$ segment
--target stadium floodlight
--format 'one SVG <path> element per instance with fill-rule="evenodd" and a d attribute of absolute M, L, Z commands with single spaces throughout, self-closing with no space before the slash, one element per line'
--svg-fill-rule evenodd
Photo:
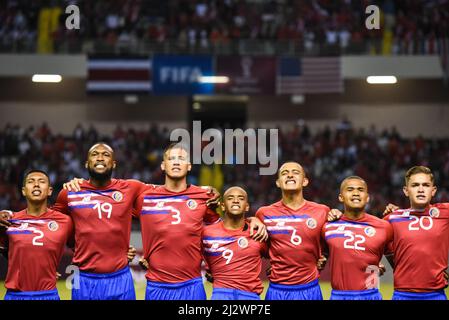
<path fill-rule="evenodd" d="M 229 77 L 225 76 L 203 76 L 199 77 L 199 82 L 202 83 L 228 83 L 229 81 Z"/>
<path fill-rule="evenodd" d="M 34 74 L 32 78 L 33 83 L 34 82 L 43 83 L 58 83 L 62 81 L 62 79 L 61 75 L 53 74 Z"/>
<path fill-rule="evenodd" d="M 397 83 L 397 78 L 394 76 L 368 76 L 367 79 L 366 79 L 369 84 L 393 84 Z"/>

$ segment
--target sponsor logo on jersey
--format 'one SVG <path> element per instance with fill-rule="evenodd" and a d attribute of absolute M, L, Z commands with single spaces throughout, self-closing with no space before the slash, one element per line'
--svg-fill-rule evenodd
<path fill-rule="evenodd" d="M 376 230 L 372 227 L 366 227 L 364 230 L 365 234 L 369 237 L 373 237 L 376 233 Z"/>
<path fill-rule="evenodd" d="M 85 197 L 84 197 L 82 201 L 84 202 L 88 202 L 91 201 L 91 196 L 87 196 Z"/>
<path fill-rule="evenodd" d="M 48 229 L 51 231 L 57 231 L 59 227 L 58 223 L 55 221 L 50 221 L 48 224 Z"/>
<path fill-rule="evenodd" d="M 439 209 L 435 207 L 434 207 L 430 209 L 429 212 L 430 217 L 437 218 L 439 217 L 440 213 Z"/>
<path fill-rule="evenodd" d="M 216 242 L 212 244 L 211 248 L 213 249 L 217 249 L 219 247 L 219 243 Z"/>
<path fill-rule="evenodd" d="M 248 240 L 244 237 L 240 237 L 238 240 L 238 245 L 240 248 L 244 248 L 248 247 Z"/>
<path fill-rule="evenodd" d="M 112 194 L 112 196 L 111 196 L 113 200 L 116 200 L 114 201 L 119 202 L 123 200 L 123 195 L 122 193 L 118 191 L 114 191 Z"/>
<path fill-rule="evenodd" d="M 156 207 L 160 208 L 164 207 L 165 203 L 164 201 L 159 201 L 161 202 L 157 202 Z"/>
<path fill-rule="evenodd" d="M 20 230 L 24 230 L 28 228 L 29 224 L 27 223 L 21 223 L 19 227 L 16 229 Z"/>
<path fill-rule="evenodd" d="M 281 221 L 277 223 L 276 226 L 281 227 L 285 226 L 285 221 Z"/>
<path fill-rule="evenodd" d="M 341 226 L 340 226 L 336 229 L 339 231 L 344 231 L 345 230 L 345 226 L 343 225 Z"/>
<path fill-rule="evenodd" d="M 306 223 L 307 227 L 311 229 L 315 229 L 317 226 L 317 221 L 315 219 L 311 218 L 307 219 Z"/>
<path fill-rule="evenodd" d="M 188 200 L 186 204 L 187 204 L 188 207 L 192 210 L 196 209 L 198 205 L 196 201 L 192 199 Z"/>

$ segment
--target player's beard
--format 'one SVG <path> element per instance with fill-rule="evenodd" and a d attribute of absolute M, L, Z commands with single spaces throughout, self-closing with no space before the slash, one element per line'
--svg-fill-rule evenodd
<path fill-rule="evenodd" d="M 113 170 L 112 168 L 105 171 L 106 172 L 100 173 L 99 173 L 94 170 L 90 168 L 88 168 L 88 172 L 91 179 L 101 183 L 103 183 L 107 182 L 111 179 Z"/>

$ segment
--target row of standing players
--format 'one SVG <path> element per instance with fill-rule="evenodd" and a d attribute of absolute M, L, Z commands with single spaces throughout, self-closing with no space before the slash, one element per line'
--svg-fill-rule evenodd
<path fill-rule="evenodd" d="M 276 183 L 282 192 L 282 200 L 258 210 L 255 218 L 244 218 L 249 206 L 246 191 L 239 187 L 231 187 L 224 192 L 222 204 L 223 219 L 214 211 L 218 196 L 203 188 L 187 184 L 187 175 L 191 168 L 188 151 L 175 144 L 165 150 L 161 168 L 165 173 L 165 184 L 160 186 L 146 184 L 133 180 L 111 179 L 116 164 L 112 147 L 100 142 L 89 150 L 86 165 L 90 177 L 89 181 L 73 180 L 59 193 L 55 206 L 47 209 L 47 198 L 52 192 L 48 178 L 44 172 L 33 170 L 25 176 L 22 191 L 27 200 L 27 209 L 14 213 L 2 211 L 0 220 L 2 248 L 7 249 L 8 265 L 5 299 L 59 299 L 55 275 L 66 243 L 74 247 L 73 263 L 80 269 L 73 280 L 72 299 L 135 299 L 135 292 L 127 258 L 132 216 L 140 218 L 143 244 L 143 264 L 147 269 L 146 300 L 206 300 L 201 274 L 201 262 L 205 261 L 210 279 L 213 283 L 212 299 L 258 299 L 263 287 L 259 277 L 263 256 L 269 257 L 271 268 L 266 300 L 318 300 L 323 298 L 318 282 L 320 268 L 327 259 L 331 269 L 332 299 L 367 300 L 382 299 L 377 288 L 382 256 L 386 254 L 394 269 L 394 299 L 445 299 L 449 243 L 449 204 L 430 204 L 436 190 L 430 169 L 420 166 L 411 168 L 406 174 L 404 192 L 410 200 L 410 208 L 402 210 L 389 205 L 383 220 L 364 212 L 369 199 L 368 186 L 362 178 L 353 176 L 347 178 L 341 183 L 339 199 L 344 205 L 344 213 L 304 199 L 302 190 L 309 183 L 303 168 L 297 162 L 287 162 L 280 167 Z"/>

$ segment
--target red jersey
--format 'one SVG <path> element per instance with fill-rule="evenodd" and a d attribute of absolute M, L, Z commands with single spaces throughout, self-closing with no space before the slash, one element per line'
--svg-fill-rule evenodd
<path fill-rule="evenodd" d="M 216 222 L 220 217 L 217 213 L 206 206 L 206 201 L 212 196 L 207 194 L 207 190 L 190 184 L 184 192 L 171 192 L 163 186 L 151 186 L 139 197 L 137 210 L 140 216 L 144 257 L 149 263 L 149 269 L 145 277 L 151 281 L 169 283 L 175 283 L 187 281 L 201 276 L 201 264 L 202 260 L 201 249 L 201 235 L 203 227 L 203 222 L 210 223 Z"/>
<path fill-rule="evenodd" d="M 73 225 L 70 217 L 54 210 L 49 209 L 38 217 L 27 214 L 26 210 L 15 213 L 14 218 L 10 221 L 14 224 L 2 232 L 2 241 L 7 241 L 9 249 L 8 256 L 8 272 L 6 278 L 5 287 L 10 290 L 19 291 L 41 291 L 52 290 L 56 288 L 56 272 L 67 242 L 72 235 L 73 231 Z"/>
<path fill-rule="evenodd" d="M 146 189 L 147 185 L 135 180 L 128 180 L 112 179 L 110 184 L 103 188 L 97 188 L 85 181 L 81 186 L 81 191 L 77 192 L 63 190 L 59 193 L 56 204 L 52 208 L 71 215 L 75 228 L 75 247 L 73 263 L 79 267 L 81 271 L 96 273 L 111 273 L 122 269 L 128 265 L 127 254 L 129 245 L 132 219 L 132 214 L 138 195 Z"/>
<path fill-rule="evenodd" d="M 269 278 L 271 282 L 286 285 L 294 285 L 310 283 L 319 277 L 319 272 L 316 265 L 321 253 L 321 245 L 320 241 L 322 228 L 327 219 L 327 214 L 330 210 L 327 206 L 308 201 L 298 210 L 293 210 L 285 205 L 280 201 L 268 206 L 262 207 L 257 211 L 256 215 L 260 220 L 266 224 L 269 235 L 269 254 L 271 266 L 271 274 Z"/>
<path fill-rule="evenodd" d="M 365 213 L 355 221 L 344 216 L 336 221 L 326 223 L 322 230 L 322 235 L 328 247 L 330 256 L 329 261 L 331 273 L 331 284 L 333 289 L 338 290 L 364 290 L 378 288 L 378 266 L 387 247 L 393 237 L 393 230 L 390 223 L 369 214 Z"/>
<path fill-rule="evenodd" d="M 214 279 L 213 284 L 214 288 L 227 288 L 234 289 L 261 294 L 263 290 L 263 286 L 260 278 L 260 274 L 262 266 L 262 261 L 261 257 L 267 249 L 266 244 L 254 240 L 250 237 L 248 224 L 243 228 L 239 230 L 232 230 L 226 229 L 222 221 L 216 224 L 204 227 L 202 239 L 204 256 L 210 271 Z"/>
<path fill-rule="evenodd" d="M 432 204 L 423 210 L 404 209 L 396 211 L 383 218 L 392 224 L 394 231 L 394 236 L 391 248 L 394 255 L 394 286 L 396 290 L 412 292 L 428 292 L 443 289 L 448 283 L 444 277 L 443 271 L 447 269 L 448 265 L 449 237 L 449 203 Z"/>

